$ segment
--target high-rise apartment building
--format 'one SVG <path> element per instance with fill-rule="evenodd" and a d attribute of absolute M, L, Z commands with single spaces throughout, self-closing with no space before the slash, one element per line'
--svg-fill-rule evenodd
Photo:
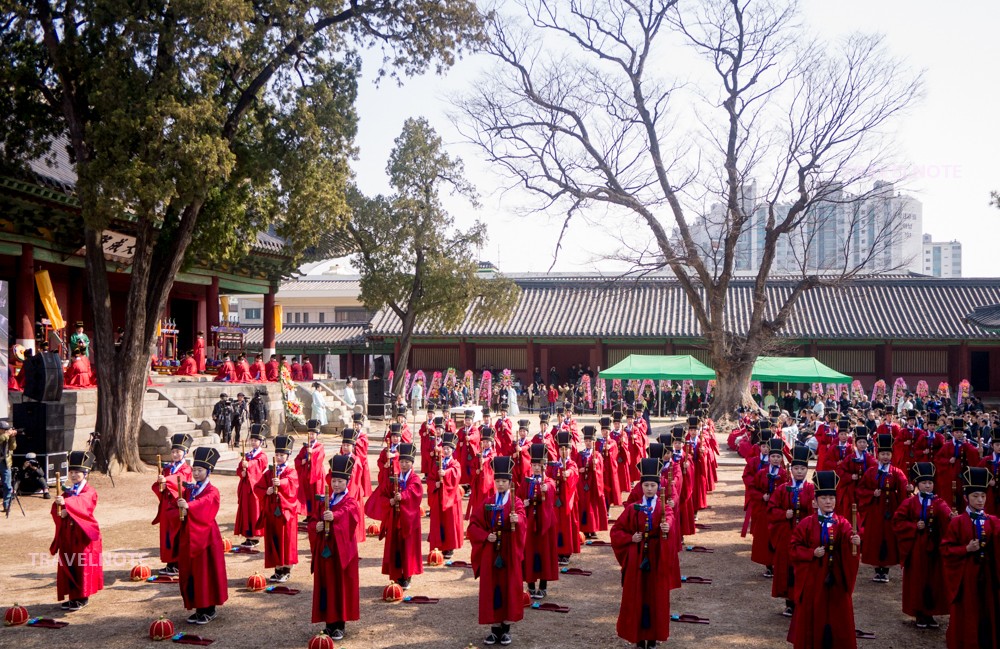
<path fill-rule="evenodd" d="M 962 244 L 956 240 L 945 242 L 933 242 L 931 234 L 924 234 L 922 238 L 923 245 L 922 264 L 922 269 L 923 274 L 946 278 L 961 277 L 962 255 Z"/>

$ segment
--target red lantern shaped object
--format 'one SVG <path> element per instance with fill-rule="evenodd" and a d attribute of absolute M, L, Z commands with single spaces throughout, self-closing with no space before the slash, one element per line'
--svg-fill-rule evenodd
<path fill-rule="evenodd" d="M 254 572 L 247 580 L 246 585 L 249 590 L 256 592 L 262 591 L 266 588 L 267 582 L 262 574 Z"/>
<path fill-rule="evenodd" d="M 403 591 L 400 585 L 396 583 L 390 583 L 383 591 L 382 600 L 388 602 L 400 602 L 403 598 Z"/>
<path fill-rule="evenodd" d="M 134 582 L 144 581 L 151 576 L 151 569 L 149 566 L 142 564 L 138 564 L 133 566 L 130 572 L 130 580 Z"/>
<path fill-rule="evenodd" d="M 224 552 L 228 553 L 232 551 L 233 545 L 230 539 L 224 537 L 223 542 Z"/>
<path fill-rule="evenodd" d="M 581 544 L 584 544 L 586 540 L 586 536 L 584 532 L 579 532 L 579 540 Z"/>
<path fill-rule="evenodd" d="M 433 548 L 430 552 L 428 556 L 427 563 L 430 566 L 442 566 L 444 562 L 443 552 L 437 548 Z"/>
<path fill-rule="evenodd" d="M 528 592 L 522 590 L 522 606 L 527 607 L 531 606 L 532 602 L 531 598 Z"/>
<path fill-rule="evenodd" d="M 161 615 L 157 620 L 153 621 L 149 628 L 149 639 L 156 641 L 160 641 L 172 638 L 175 633 L 175 629 L 172 621 Z"/>
<path fill-rule="evenodd" d="M 19 626 L 25 624 L 29 618 L 27 609 L 15 603 L 13 606 L 5 610 L 4 617 L 4 626 Z"/>
<path fill-rule="evenodd" d="M 331 637 L 323 633 L 320 633 L 310 639 L 308 646 L 308 649 L 335 649 L 335 644 Z"/>
<path fill-rule="evenodd" d="M 380 525 L 376 524 L 369 524 L 366 530 L 367 536 L 372 537 L 378 536 L 380 532 Z"/>

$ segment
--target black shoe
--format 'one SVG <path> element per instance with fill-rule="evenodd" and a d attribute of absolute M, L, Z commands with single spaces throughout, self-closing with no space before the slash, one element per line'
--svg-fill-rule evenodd
<path fill-rule="evenodd" d="M 342 640 L 344 637 L 344 632 L 339 629 L 335 629 L 330 636 L 334 641 Z"/>
<path fill-rule="evenodd" d="M 209 623 L 216 618 L 216 614 L 207 614 L 203 613 L 196 616 L 195 624 L 201 625 L 205 625 Z"/>
<path fill-rule="evenodd" d="M 768 579 L 773 578 L 773 572 L 771 567 L 766 567 L 765 571 L 763 573 L 763 577 L 768 578 Z"/>
<path fill-rule="evenodd" d="M 281 574 L 280 569 L 276 569 L 275 571 L 269 579 L 269 582 L 278 582 L 280 579 L 282 575 Z"/>
<path fill-rule="evenodd" d="M 539 599 L 541 598 L 537 595 L 538 591 L 534 588 L 529 587 L 528 592 L 530 599 Z"/>
<path fill-rule="evenodd" d="M 68 600 L 66 601 L 65 601 L 60 604 L 60 608 L 63 610 L 69 610 L 70 606 L 73 602 L 73 600 Z"/>
<path fill-rule="evenodd" d="M 453 558 L 454 552 L 455 551 L 447 551 L 442 553 L 443 558 L 446 560 L 450 560 Z"/>
<path fill-rule="evenodd" d="M 200 615 L 201 614 L 196 612 L 190 616 L 186 619 L 186 622 L 190 624 L 196 624 Z"/>
<path fill-rule="evenodd" d="M 547 595 L 547 589 L 540 589 L 537 591 L 538 597 L 538 599 L 543 599 L 548 596 Z"/>
<path fill-rule="evenodd" d="M 928 628 L 935 629 L 940 628 L 940 624 L 931 616 L 926 616 L 925 621 L 927 622 Z"/>
<path fill-rule="evenodd" d="M 782 613 L 783 616 L 788 617 L 792 617 L 794 612 L 792 607 L 788 606 L 787 606 Z"/>
<path fill-rule="evenodd" d="M 484 644 L 489 645 L 493 645 L 497 644 L 498 640 L 497 635 L 491 632 L 484 640 Z"/>
<path fill-rule="evenodd" d="M 78 611 L 88 605 L 89 602 L 87 598 L 79 600 L 71 600 L 67 609 L 66 610 L 70 612 Z"/>
<path fill-rule="evenodd" d="M 927 629 L 928 625 L 925 618 L 922 616 L 917 616 L 915 624 L 916 628 L 921 629 Z"/>
<path fill-rule="evenodd" d="M 508 633 L 503 633 L 499 639 L 499 643 L 504 646 L 510 645 L 512 642 L 512 636 Z"/>
<path fill-rule="evenodd" d="M 399 586 L 404 590 L 408 590 L 410 588 L 411 578 L 403 578 L 398 581 Z"/>
<path fill-rule="evenodd" d="M 45 490 L 42 495 L 43 499 L 47 500 L 51 499 L 51 493 L 47 490 Z"/>

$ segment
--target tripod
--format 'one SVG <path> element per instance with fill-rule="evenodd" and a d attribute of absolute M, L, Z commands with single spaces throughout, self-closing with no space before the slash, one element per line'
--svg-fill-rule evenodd
<path fill-rule="evenodd" d="M 91 433 L 88 442 L 88 450 L 95 456 L 95 469 L 108 475 L 114 489 L 115 485 L 110 469 L 110 462 L 101 445 L 100 432 L 96 431 Z"/>
<path fill-rule="evenodd" d="M 11 468 L 12 474 L 12 490 L 13 498 L 17 503 L 22 513 L 22 517 L 27 515 L 19 498 L 19 491 L 21 479 L 20 469 L 13 467 Z M 5 518 L 9 518 L 11 509 L 8 505 L 5 512 Z"/>

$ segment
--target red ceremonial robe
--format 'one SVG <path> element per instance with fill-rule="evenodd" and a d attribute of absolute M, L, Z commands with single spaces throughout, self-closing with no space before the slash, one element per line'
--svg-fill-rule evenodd
<path fill-rule="evenodd" d="M 418 430 L 418 435 L 420 442 L 420 469 L 421 473 L 427 476 L 431 470 L 432 466 L 437 462 L 436 454 L 439 438 L 432 421 L 424 421 Z"/>
<path fill-rule="evenodd" d="M 577 493 L 579 478 L 578 468 L 571 458 L 561 462 L 562 466 L 550 464 L 547 469 L 547 475 L 555 481 L 554 503 L 556 515 L 556 542 L 558 554 L 562 556 L 566 556 L 580 552 L 581 546 L 579 536 L 579 505 L 577 499 Z"/>
<path fill-rule="evenodd" d="M 817 513 L 804 518 L 791 534 L 790 555 L 795 572 L 793 598 L 795 605 L 787 639 L 797 649 L 853 649 L 857 648 L 852 597 L 858 570 L 858 557 L 852 555 L 850 538 L 853 534 L 852 524 L 835 513 L 824 540 Z M 827 549 L 824 557 L 815 557 L 814 551 L 822 545 Z"/>
<path fill-rule="evenodd" d="M 235 367 L 231 361 L 226 361 L 219 368 L 213 381 L 220 382 L 224 381 L 235 382 L 236 378 Z"/>
<path fill-rule="evenodd" d="M 194 486 L 185 486 L 184 497 L 189 503 L 184 522 L 179 521 L 179 510 L 175 500 L 164 514 L 179 528 L 177 544 L 178 550 L 179 585 L 185 609 L 210 607 L 224 604 L 228 597 L 228 586 L 225 562 L 225 553 L 221 533 L 216 521 L 221 501 L 219 491 L 208 481 L 197 496 L 193 498 Z"/>
<path fill-rule="evenodd" d="M 773 566 L 775 550 L 771 543 L 768 511 L 770 498 L 778 487 L 789 480 L 789 474 L 785 468 L 780 467 L 773 475 L 768 467 L 759 471 L 750 489 L 751 523 L 751 533 L 753 537 L 751 552 L 751 561 L 764 566 Z"/>
<path fill-rule="evenodd" d="M 618 474 L 622 466 L 618 461 L 618 445 L 607 438 L 596 439 L 595 448 L 602 458 L 604 485 L 604 494 L 607 512 L 611 505 L 622 505 L 622 495 Z"/>
<path fill-rule="evenodd" d="M 251 383 L 253 380 L 248 362 L 244 359 L 241 359 L 235 365 L 235 381 L 241 383 Z"/>
<path fill-rule="evenodd" d="M 279 379 L 279 366 L 276 359 L 273 358 L 265 364 L 265 373 L 264 378 L 269 382 L 277 382 Z"/>
<path fill-rule="evenodd" d="M 302 364 L 302 381 L 314 381 L 314 370 L 313 366 L 308 359 Z"/>
<path fill-rule="evenodd" d="M 542 476 L 535 478 L 530 476 L 520 483 L 517 490 L 517 498 L 523 503 L 524 517 L 522 524 L 526 531 L 523 554 L 524 559 L 523 572 L 524 581 L 531 583 L 537 580 L 555 581 L 559 579 L 558 555 L 556 541 L 555 483 L 550 477 Z M 495 500 L 495 492 L 487 495 Z M 542 491 L 543 484 L 547 487 L 547 492 Z"/>
<path fill-rule="evenodd" d="M 708 504 L 707 500 L 710 468 L 710 455 L 702 436 L 698 433 L 686 441 L 691 449 L 690 456 L 693 462 L 694 472 L 693 492 L 694 502 L 694 508 L 696 512 L 706 508 Z"/>
<path fill-rule="evenodd" d="M 459 463 L 462 469 L 461 478 L 461 485 L 471 484 L 473 479 L 473 474 L 474 458 L 480 451 L 480 434 L 478 426 L 469 428 L 464 427 L 458 430 L 457 434 L 458 438 L 455 451 L 453 455 Z"/>
<path fill-rule="evenodd" d="M 484 506 L 473 511 L 467 533 L 472 545 L 472 563 L 475 576 L 480 580 L 478 620 L 480 624 L 497 624 L 520 621 L 523 617 L 524 606 L 522 600 L 523 585 L 522 564 L 525 554 L 526 529 L 523 504 L 511 491 L 500 509 L 493 511 L 487 510 L 487 506 L 494 507 L 497 493 L 492 493 Z M 488 542 L 489 533 L 499 533 L 497 542 Z M 512 513 L 517 513 L 519 523 L 511 524 L 510 519 Z"/>
<path fill-rule="evenodd" d="M 860 459 L 855 448 L 855 454 L 846 458 L 838 464 L 836 472 L 840 479 L 837 489 L 837 499 L 835 512 L 842 517 L 850 517 L 853 505 L 858 503 L 856 490 L 862 476 L 871 468 L 877 466 L 877 462 L 867 450 Z M 864 518 L 859 505 L 859 528 L 864 529 Z"/>
<path fill-rule="evenodd" d="M 989 470 L 995 485 L 987 490 L 987 499 L 985 511 L 991 515 L 996 516 L 1000 516 L 1000 456 L 991 454 L 981 460 L 980 466 Z"/>
<path fill-rule="evenodd" d="M 790 548 L 792 533 L 799 523 L 814 511 L 815 489 L 813 483 L 806 481 L 799 485 L 797 490 L 793 488 L 792 478 L 775 489 L 768 503 L 767 513 L 770 542 L 774 550 L 773 560 L 772 597 L 778 598 L 791 599 L 794 591 L 794 570 L 790 555 Z M 793 510 L 792 518 L 787 517 L 788 510 Z"/>
<path fill-rule="evenodd" d="M 895 435 L 892 449 L 893 454 L 891 463 L 902 470 L 908 477 L 910 468 L 913 463 L 924 460 L 917 458 L 916 447 L 916 441 L 923 435 L 923 431 L 916 428 L 905 427 L 899 429 Z"/>
<path fill-rule="evenodd" d="M 554 461 L 558 456 L 558 446 L 554 435 L 549 431 L 540 431 L 531 438 L 531 444 L 545 444 L 548 458 L 550 461 Z"/>
<path fill-rule="evenodd" d="M 177 562 L 177 548 L 174 546 L 178 529 L 172 526 L 170 521 L 164 514 L 170 502 L 177 500 L 177 476 L 181 477 L 182 482 L 186 483 L 193 482 L 192 469 L 190 465 L 183 461 L 177 464 L 169 463 L 161 469 L 161 475 L 167 478 L 162 493 L 158 481 L 154 481 L 152 488 L 158 499 L 157 513 L 151 524 L 155 525 L 159 524 L 160 548 L 160 560 L 166 563 Z"/>
<path fill-rule="evenodd" d="M 496 420 L 494 427 L 495 433 L 495 443 L 497 447 L 497 453 L 501 456 L 512 456 L 515 443 L 515 433 L 514 422 L 508 417 L 501 417 Z"/>
<path fill-rule="evenodd" d="M 817 465 L 817 470 L 826 471 L 830 470 L 835 471 L 840 462 L 849 457 L 853 456 L 855 452 L 853 444 L 849 442 L 842 447 L 838 442 L 828 446 L 826 453 L 823 458 L 818 460 Z"/>
<path fill-rule="evenodd" d="M 297 362 L 292 363 L 290 367 L 290 375 L 292 380 L 300 383 L 303 379 L 302 374 L 302 368 L 301 364 Z"/>
<path fill-rule="evenodd" d="M 946 502 L 934 495 L 925 507 L 919 494 L 915 494 L 905 500 L 895 512 L 892 520 L 903 570 L 902 585 L 902 609 L 905 614 L 915 617 L 919 615 L 943 615 L 949 612 L 944 577 L 944 559 L 940 550 L 941 539 L 950 522 L 951 510 Z M 918 529 L 917 525 L 921 520 L 925 523 L 924 529 Z"/>
<path fill-rule="evenodd" d="M 634 422 L 625 426 L 624 430 L 627 440 L 627 445 L 631 462 L 629 464 L 629 479 L 630 483 L 637 482 L 640 478 L 640 474 L 638 466 L 640 459 L 646 457 L 648 445 L 648 438 Z"/>
<path fill-rule="evenodd" d="M 180 376 L 193 376 L 198 373 L 197 362 L 193 357 L 186 357 L 181 360 L 179 367 L 175 375 Z"/>
<path fill-rule="evenodd" d="M 516 488 L 526 477 L 531 475 L 530 456 L 530 443 L 527 437 L 523 438 L 519 438 L 514 444 L 511 457 L 514 459 L 513 477 L 513 484 Z"/>
<path fill-rule="evenodd" d="M 266 490 L 273 486 L 274 469 L 268 468 L 256 485 L 256 489 L 261 499 L 261 517 L 263 521 L 265 545 L 264 560 L 264 568 L 294 565 L 298 563 L 298 479 L 294 464 L 285 464 L 278 467 L 278 475 L 280 483 L 273 494 L 267 495 Z"/>
<path fill-rule="evenodd" d="M 364 517 L 359 503 L 345 492 L 339 499 L 335 495 L 329 508 L 333 515 L 333 520 L 325 523 L 325 531 L 321 533 L 316 530 L 316 523 L 320 521 L 325 507 L 315 507 L 309 526 L 310 546 L 314 548 L 313 561 L 313 581 L 312 622 L 326 624 L 359 620 L 359 559 L 357 535 L 358 528 L 363 528 Z"/>
<path fill-rule="evenodd" d="M 838 445 L 838 428 L 825 422 L 817 425 L 815 436 L 814 436 L 817 443 L 817 467 L 821 467 L 833 465 L 835 467 L 836 461 L 831 461 L 827 459 L 827 455 L 834 447 Z M 819 470 L 834 470 L 832 469 L 816 469 Z"/>
<path fill-rule="evenodd" d="M 671 590 L 676 589 L 682 586 L 679 556 L 683 543 L 682 528 L 680 520 L 683 480 L 680 464 L 670 460 L 661 472 L 660 481 L 660 498 L 666 493 L 668 500 L 673 499 L 675 505 L 671 508 L 674 522 L 671 529 L 676 528 L 676 532 L 670 535 L 673 551 L 667 554 L 667 560 L 669 564 L 667 573 L 671 584 Z M 643 498 L 642 486 L 640 482 L 632 490 L 624 505 L 626 509 Z"/>
<path fill-rule="evenodd" d="M 947 649 L 982 649 L 1000 646 L 1000 522 L 994 517 L 987 515 L 976 525 L 966 511 L 950 521 L 940 548 L 945 559 L 945 580 L 950 608 L 950 621 L 947 633 Z M 975 552 L 968 552 L 967 545 L 976 537 L 986 541 L 986 546 Z"/>
<path fill-rule="evenodd" d="M 492 465 L 493 448 L 476 454 L 469 464 L 472 472 L 472 480 L 465 515 L 465 520 L 469 521 L 471 513 L 476 507 L 480 507 L 491 492 L 495 489 Z"/>
<path fill-rule="evenodd" d="M 935 456 L 933 460 L 937 469 L 935 480 L 936 490 L 942 498 L 956 511 L 963 511 L 967 505 L 961 486 L 961 479 L 967 467 L 978 467 L 981 462 L 981 457 L 977 446 L 966 441 L 958 445 L 952 440 L 945 442 Z M 957 486 L 953 490 L 953 483 Z"/>
<path fill-rule="evenodd" d="M 416 472 L 412 470 L 408 474 L 399 478 L 399 492 L 402 498 L 397 508 L 387 504 L 396 492 L 396 483 L 390 480 L 379 484 L 379 490 L 373 499 L 377 498 L 381 503 L 383 515 L 380 537 L 385 539 L 382 565 L 382 574 L 387 575 L 394 581 L 422 574 L 423 570 L 421 547 L 422 540 L 420 507 L 423 496 L 423 488 L 420 478 Z"/>
<path fill-rule="evenodd" d="M 353 449 L 355 460 L 355 469 L 351 475 L 351 481 L 349 481 L 349 490 L 351 485 L 357 485 L 360 489 L 360 496 L 352 491 L 352 496 L 364 506 L 364 500 L 371 496 L 373 489 L 371 483 L 371 479 L 368 458 L 369 441 L 364 431 L 359 431 Z"/>
<path fill-rule="evenodd" d="M 308 518 L 311 514 L 316 495 L 323 495 L 325 483 L 324 478 L 326 471 L 325 451 L 322 444 L 318 441 L 310 445 L 305 445 L 301 448 L 294 461 L 298 483 L 297 497 L 299 504 L 299 512 Z"/>
<path fill-rule="evenodd" d="M 680 491 L 679 518 L 677 522 L 681 535 L 686 536 L 694 535 L 696 531 L 694 501 L 693 495 L 694 469 L 693 463 L 688 455 L 688 447 L 685 446 L 683 451 L 681 451 L 679 460 L 676 459 L 676 455 L 672 455 L 673 461 L 679 468 L 679 474 L 681 478 L 679 487 Z"/>
<path fill-rule="evenodd" d="M 265 365 L 262 361 L 258 360 L 251 364 L 249 370 L 251 378 L 254 382 L 262 382 L 266 380 L 267 373 Z"/>
<path fill-rule="evenodd" d="M 660 498 L 655 498 L 651 511 L 643 506 L 644 500 L 625 508 L 611 529 L 611 542 L 622 573 L 622 596 L 616 628 L 618 636 L 631 643 L 646 641 L 664 642 L 669 638 L 671 571 L 669 556 L 676 548 L 669 537 L 675 533 L 672 508 L 663 508 Z M 664 537 L 660 529 L 661 521 L 671 525 L 671 531 Z M 631 538 L 637 532 L 644 533 L 644 539 L 637 544 Z"/>
<path fill-rule="evenodd" d="M 236 475 L 240 478 L 237 488 L 237 510 L 234 528 L 234 533 L 242 536 L 255 538 L 263 535 L 264 531 L 263 522 L 261 518 L 262 498 L 255 489 L 268 467 L 268 458 L 263 450 L 258 449 L 255 456 L 252 450 L 244 455 L 248 465 L 245 471 L 240 464 L 236 470 Z"/>
<path fill-rule="evenodd" d="M 92 369 L 86 356 L 78 356 L 73 359 L 65 371 L 64 382 L 65 387 L 78 388 L 90 388 L 96 385 L 93 379 Z"/>
<path fill-rule="evenodd" d="M 862 564 L 880 567 L 888 567 L 900 563 L 898 548 L 892 521 L 893 515 L 907 497 L 907 478 L 900 469 L 890 464 L 887 472 L 880 473 L 877 466 L 869 469 L 859 481 L 857 488 L 858 508 L 864 524 L 860 533 L 864 541 L 861 550 Z M 880 492 L 879 496 L 873 495 L 876 490 Z"/>
<path fill-rule="evenodd" d="M 605 481 L 602 455 L 595 450 L 591 452 L 585 449 L 579 453 L 580 477 L 577 496 L 579 501 L 580 521 L 580 530 L 586 533 L 594 533 L 608 529 L 608 518 L 604 495 Z"/>
<path fill-rule="evenodd" d="M 444 552 L 452 551 L 462 547 L 463 543 L 462 516 L 461 508 L 462 490 L 459 484 L 461 469 L 458 463 L 452 458 L 442 458 L 441 463 L 433 462 L 430 466 L 427 476 L 428 494 L 428 504 L 430 511 L 429 545 L 431 549 L 438 549 Z"/>
<path fill-rule="evenodd" d="M 916 453 L 917 461 L 930 462 L 934 462 L 936 455 L 944 444 L 946 440 L 944 434 L 937 432 L 933 432 L 926 429 L 916 442 Z"/>
<path fill-rule="evenodd" d="M 629 448 L 629 441 L 627 436 L 621 431 L 617 431 L 611 430 L 611 439 L 616 443 L 618 452 L 617 458 L 618 468 L 616 475 L 618 481 L 617 488 L 620 493 L 626 493 L 630 491 L 632 486 L 630 468 L 633 463 Z"/>
<path fill-rule="evenodd" d="M 205 339 L 200 336 L 196 338 L 194 345 L 194 358 L 197 363 L 198 373 L 204 373 L 206 369 L 206 352 L 205 354 L 206 346 Z"/>
<path fill-rule="evenodd" d="M 50 510 L 55 524 L 55 534 L 49 548 L 50 554 L 57 555 L 57 572 L 56 577 L 57 597 L 60 602 L 64 599 L 75 600 L 86 598 L 103 589 L 104 583 L 102 560 L 103 543 L 99 525 L 94 515 L 98 499 L 96 489 L 85 483 L 77 495 L 72 495 L 72 489 L 63 492 L 67 517 L 63 518 L 57 513 L 58 507 L 54 502 Z"/>

